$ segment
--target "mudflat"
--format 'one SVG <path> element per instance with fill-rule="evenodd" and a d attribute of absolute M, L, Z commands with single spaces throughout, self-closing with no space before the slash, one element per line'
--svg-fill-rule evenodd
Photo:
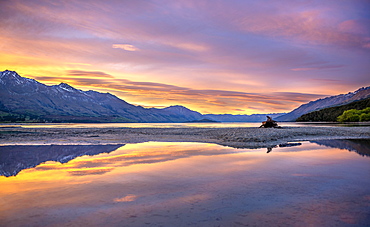
<path fill-rule="evenodd" d="M 297 141 L 302 141 L 336 139 L 370 139 L 370 127 L 293 127 L 271 128 L 258 128 L 254 127 L 242 128 L 146 128 L 40 128 L 4 127 L 0 129 L 0 145 L 69 145 L 117 144 L 132 143 L 137 143 L 150 141 L 169 142 L 195 142 L 212 143 L 239 148 L 255 148 L 272 147 L 281 144 Z"/>

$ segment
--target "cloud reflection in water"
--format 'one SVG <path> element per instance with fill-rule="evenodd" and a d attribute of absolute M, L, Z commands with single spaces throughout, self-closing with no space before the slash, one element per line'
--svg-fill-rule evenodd
<path fill-rule="evenodd" d="M 258 225 L 293 225 L 298 223 L 302 226 L 314 225 L 319 226 L 354 224 L 361 226 L 369 222 L 368 205 L 370 194 L 370 183 L 366 173 L 370 172 L 370 159 L 342 150 L 320 146 L 314 143 L 303 142 L 301 146 L 274 148 L 273 152 L 266 154 L 266 149 L 235 149 L 212 144 L 190 143 L 169 143 L 150 142 L 138 144 L 128 144 L 109 153 L 102 153 L 95 156 L 82 156 L 63 164 L 52 162 L 47 162 L 33 169 L 24 170 L 15 177 L 0 177 L 1 190 L 0 217 L 3 223 L 13 226 L 42 223 L 55 226 L 88 224 L 94 226 L 118 226 L 169 225 L 176 226 L 199 225 L 222 225 L 229 226 L 241 224 Z"/>

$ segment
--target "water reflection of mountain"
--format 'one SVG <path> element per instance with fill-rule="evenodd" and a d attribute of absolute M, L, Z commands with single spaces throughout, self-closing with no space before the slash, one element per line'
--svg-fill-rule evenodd
<path fill-rule="evenodd" d="M 16 176 L 21 170 L 25 169 L 32 168 L 44 162 L 49 161 L 56 161 L 61 163 L 65 163 L 71 160 L 84 155 L 96 155 L 102 153 L 109 153 L 124 145 L 31 145 L 19 146 L 15 145 L 13 146 L 0 146 L 0 175 L 8 177 L 11 176 Z"/>
<path fill-rule="evenodd" d="M 56 161 L 62 163 L 66 163 L 75 158 L 85 155 L 93 156 L 102 153 L 110 153 L 125 145 L 37 145 L 21 146 L 15 145 L 13 146 L 0 146 L 0 176 L 15 176 L 24 169 L 33 168 L 42 163 L 48 161 Z M 135 164 L 152 163 L 163 162 L 191 156 L 198 155 L 207 156 L 227 154 L 241 151 L 226 149 L 216 149 L 210 148 L 205 150 L 198 147 L 169 149 L 163 151 L 160 146 L 159 151 L 153 150 L 150 152 L 145 152 L 139 155 L 135 153 L 133 154 L 118 155 L 106 158 L 101 165 L 108 167 L 117 166 L 127 166 Z M 363 156 L 370 157 L 370 140 L 352 139 L 354 140 L 328 140 L 310 141 L 324 146 L 354 151 Z M 81 175 L 91 173 L 90 165 L 95 167 L 97 163 L 91 163 L 87 162 L 80 162 L 76 168 L 83 168 L 83 171 L 73 172 L 74 175 L 79 174 Z M 301 145 L 301 143 L 289 143 L 277 145 L 282 148 Z M 268 154 L 274 147 L 268 147 Z"/>
<path fill-rule="evenodd" d="M 362 156 L 365 156 L 370 157 L 370 140 L 368 139 L 339 139 L 335 140 L 328 140 L 310 141 L 312 142 L 321 145 L 334 148 L 345 149 L 350 151 L 354 151 Z"/>

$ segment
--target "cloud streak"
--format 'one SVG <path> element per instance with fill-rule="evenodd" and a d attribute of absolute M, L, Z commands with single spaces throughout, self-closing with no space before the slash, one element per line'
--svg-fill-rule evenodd
<path fill-rule="evenodd" d="M 116 48 L 121 49 L 128 51 L 136 51 L 140 50 L 136 47 L 132 45 L 128 44 L 114 44 L 113 43 L 112 48 Z"/>
<path fill-rule="evenodd" d="M 323 95 L 302 93 L 282 92 L 256 93 L 238 92 L 238 91 L 194 89 L 186 87 L 181 87 L 162 83 L 144 82 L 140 82 L 123 79 L 117 79 L 103 72 L 92 72 L 99 76 L 92 79 L 91 72 L 86 72 L 78 71 L 79 78 L 74 71 L 63 77 L 36 77 L 37 80 L 57 83 L 66 82 L 74 85 L 78 87 L 83 87 L 88 88 L 93 87 L 98 90 L 108 92 L 122 94 L 121 97 L 128 97 L 124 100 L 129 102 L 132 100 L 138 103 L 154 103 L 154 106 L 164 106 L 168 104 L 172 105 L 181 104 L 205 113 L 218 113 L 223 114 L 231 112 L 238 112 L 242 113 L 246 111 L 262 110 L 268 112 L 282 112 L 290 110 L 300 103 L 323 97 Z M 100 74 L 105 76 L 99 79 Z M 105 78 L 111 78 L 109 81 Z M 201 107 L 203 104 L 204 108 Z"/>

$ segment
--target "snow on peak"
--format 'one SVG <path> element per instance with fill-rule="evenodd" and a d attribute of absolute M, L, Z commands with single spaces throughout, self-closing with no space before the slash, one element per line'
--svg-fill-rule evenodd
<path fill-rule="evenodd" d="M 35 83 L 40 84 L 36 80 L 24 77 L 21 77 L 17 72 L 8 70 L 4 70 L 6 71 L 0 72 L 0 83 L 5 84 L 14 84 L 18 85 L 23 84 Z"/>
<path fill-rule="evenodd" d="M 66 83 L 61 83 L 57 86 L 60 88 L 66 91 L 71 92 L 75 91 L 76 89 Z"/>
<path fill-rule="evenodd" d="M 23 78 L 20 76 L 14 71 L 4 70 L 6 71 L 1 72 L 0 78 L 3 84 L 5 80 L 11 81 L 11 82 L 16 84 L 20 84 L 24 83 Z"/>
<path fill-rule="evenodd" d="M 77 93 L 76 92 L 85 94 L 86 96 L 86 92 L 83 91 L 75 88 L 66 83 L 62 83 L 64 82 L 60 83 L 59 85 L 53 85 L 55 86 L 59 87 L 58 88 L 68 92 L 73 92 Z"/>
<path fill-rule="evenodd" d="M 352 93 L 356 94 L 363 91 L 368 90 L 370 89 L 370 85 L 369 87 L 362 87 Z"/>

